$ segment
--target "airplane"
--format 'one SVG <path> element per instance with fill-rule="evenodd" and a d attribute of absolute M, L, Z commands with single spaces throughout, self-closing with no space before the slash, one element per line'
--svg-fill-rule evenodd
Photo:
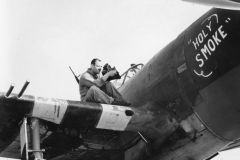
<path fill-rule="evenodd" d="M 19 159 L 52 160 L 159 160 L 201 160 L 213 158 L 218 152 L 239 147 L 240 143 L 240 87 L 239 83 L 240 77 L 240 27 L 240 11 L 213 8 L 206 13 L 185 30 L 175 39 L 159 52 L 147 63 L 132 66 L 122 76 L 121 82 L 114 82 L 117 86 L 119 91 L 126 100 L 130 102 L 131 106 L 121 106 L 41 97 L 23 94 L 30 81 L 26 82 L 19 94 L 12 93 L 14 85 L 10 85 L 9 91 L 0 93 L 0 157 L 6 157 Z M 127 78 L 130 72 L 137 67 L 141 69 L 131 77 Z"/>

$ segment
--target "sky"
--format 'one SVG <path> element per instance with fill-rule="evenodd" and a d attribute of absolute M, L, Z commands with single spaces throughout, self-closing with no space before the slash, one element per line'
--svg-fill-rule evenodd
<path fill-rule="evenodd" d="M 120 74 L 127 70 L 132 63 L 147 63 L 156 53 L 173 40 L 194 21 L 211 8 L 209 7 L 195 5 L 177 0 L 170 0 L 166 1 L 154 0 L 149 1 L 143 0 L 103 0 L 99 1 L 89 0 L 33 0 L 35 1 L 27 0 L 16 1 L 8 0 L 1 0 L 0 3 L 0 63 L 0 71 L 1 75 L 0 84 L 0 92 L 6 92 L 12 83 L 16 85 L 12 93 L 19 93 L 26 80 L 30 80 L 30 84 L 24 94 L 28 94 L 38 96 L 74 100 L 79 100 L 79 91 L 78 86 L 69 68 L 71 66 L 76 75 L 82 74 L 90 67 L 90 63 L 93 58 L 98 58 L 102 60 L 102 64 L 108 63 L 112 66 L 116 67 Z"/>
<path fill-rule="evenodd" d="M 13 83 L 15 86 L 13 93 L 18 93 L 27 79 L 30 83 L 24 94 L 44 97 L 75 100 L 79 100 L 79 88 L 69 68 L 71 66 L 76 75 L 82 74 L 90 67 L 90 63 L 93 58 L 98 58 L 102 60 L 103 64 L 108 63 L 112 66 L 116 67 L 120 74 L 127 70 L 132 63 L 147 63 L 156 53 L 173 40 L 183 31 L 202 15 L 210 9 L 210 7 L 183 2 L 179 0 L 120 0 L 103 0 L 99 1 L 95 0 L 24 0 L 19 1 L 7 0 L 0 0 L 0 7 L 0 88 L 0 92 L 6 92 Z M 220 154 L 215 160 L 225 160 L 224 155 Z M 226 159 L 230 159 L 228 154 Z"/>

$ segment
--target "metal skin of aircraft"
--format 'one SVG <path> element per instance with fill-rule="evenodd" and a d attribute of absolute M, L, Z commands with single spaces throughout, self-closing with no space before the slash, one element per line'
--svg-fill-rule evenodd
<path fill-rule="evenodd" d="M 30 140 L 30 158 L 40 154 L 39 160 L 43 158 L 49 160 L 114 160 L 201 160 L 208 159 L 219 151 L 234 148 L 239 144 L 240 132 L 240 41 L 240 11 L 217 9 L 211 9 L 183 32 L 174 40 L 159 52 L 139 71 L 119 88 L 119 92 L 131 103 L 130 107 L 90 103 L 86 102 L 37 97 L 26 95 L 10 94 L 12 89 L 6 93 L 0 93 L 0 157 L 20 158 L 20 152 L 19 129 L 24 117 L 27 117 L 28 130 L 31 134 L 26 134 Z M 34 127 L 38 120 L 39 131 L 35 131 Z M 38 132 L 40 136 L 38 141 Z"/>

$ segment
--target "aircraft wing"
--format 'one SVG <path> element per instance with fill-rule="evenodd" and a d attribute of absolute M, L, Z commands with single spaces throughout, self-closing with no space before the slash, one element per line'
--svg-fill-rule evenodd
<path fill-rule="evenodd" d="M 119 131 L 134 131 L 132 142 L 131 143 L 139 141 L 141 137 L 135 134 L 143 129 L 143 125 L 153 117 L 152 113 L 130 107 L 92 103 L 77 101 L 65 100 L 52 98 L 36 97 L 29 95 L 24 95 L 18 98 L 17 94 L 10 94 L 7 98 L 5 93 L 0 93 L 0 148 L 0 157 L 19 158 L 21 157 L 20 150 L 19 130 L 23 117 L 35 117 L 41 120 L 40 123 L 40 128 L 41 148 L 46 149 L 44 154 L 48 159 L 52 159 L 58 157 L 57 159 L 64 159 L 88 157 L 93 160 L 96 155 L 100 158 L 106 159 L 106 156 L 122 156 L 125 150 L 129 148 L 128 144 L 120 144 L 118 137 Z"/>
<path fill-rule="evenodd" d="M 220 151 L 221 152 L 233 149 L 240 148 L 240 140 L 236 140 L 236 141 L 230 144 Z"/>
<path fill-rule="evenodd" d="M 229 9 L 236 10 L 240 10 L 240 1 L 238 0 L 181 0 L 183 1 L 193 3 L 205 5 L 210 6 L 217 8 Z"/>

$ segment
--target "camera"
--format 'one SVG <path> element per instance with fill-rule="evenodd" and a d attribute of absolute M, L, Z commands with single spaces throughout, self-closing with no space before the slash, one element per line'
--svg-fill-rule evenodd
<path fill-rule="evenodd" d="M 109 76 L 107 80 L 105 81 L 109 81 L 117 79 L 121 79 L 121 76 L 120 76 L 118 71 L 117 71 L 115 67 L 111 68 L 111 67 L 107 62 L 104 66 L 102 71 L 102 75 L 104 75 L 108 72 L 112 70 L 116 70 L 116 74 L 113 76 Z"/>

